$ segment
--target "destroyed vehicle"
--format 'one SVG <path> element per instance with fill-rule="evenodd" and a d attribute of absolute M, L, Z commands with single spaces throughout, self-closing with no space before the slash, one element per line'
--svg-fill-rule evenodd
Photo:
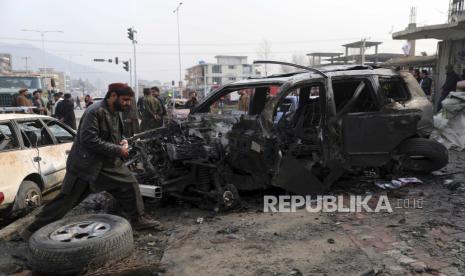
<path fill-rule="evenodd" d="M 193 109 L 187 120 L 170 122 L 165 127 L 142 133 L 130 139 L 132 147 L 129 165 L 141 183 L 159 192 L 202 202 L 207 197 L 227 206 L 233 206 L 238 196 L 237 190 L 253 190 L 271 186 L 280 187 L 290 192 L 304 195 L 325 193 L 336 180 L 346 173 L 359 174 L 365 171 L 374 171 L 380 176 L 401 174 L 406 171 L 425 173 L 442 168 L 448 161 L 448 152 L 442 145 L 427 138 L 432 130 L 432 107 L 416 80 L 408 73 L 387 69 L 358 66 L 326 67 L 320 70 L 304 67 L 305 72 L 240 81 L 226 85 L 212 93 Z M 281 108 L 287 97 L 298 97 L 296 110 Z M 270 93 L 276 85 L 280 88 L 276 96 Z M 283 110 L 279 120 L 275 121 L 278 110 Z"/>
<path fill-rule="evenodd" d="M 2 218 L 19 216 L 42 204 L 42 195 L 60 187 L 66 171 L 66 158 L 71 147 L 75 134 L 74 130 L 52 117 L 33 114 L 0 114 L 0 176 L 0 213 Z"/>

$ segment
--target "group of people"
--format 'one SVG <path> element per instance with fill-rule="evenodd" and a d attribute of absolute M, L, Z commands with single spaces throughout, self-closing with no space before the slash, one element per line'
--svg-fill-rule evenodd
<path fill-rule="evenodd" d="M 445 67 L 446 73 L 446 79 L 444 83 L 441 88 L 442 90 L 439 98 L 438 107 L 439 111 L 442 107 L 441 102 L 448 96 L 451 91 L 456 91 L 457 83 L 463 79 L 465 79 L 465 74 L 461 78 L 455 71 L 453 65 L 448 65 Z M 432 86 L 433 80 L 429 75 L 427 70 L 421 70 L 415 69 L 412 73 L 419 83 L 421 87 L 430 100 L 432 100 Z"/>
<path fill-rule="evenodd" d="M 67 93 L 58 92 L 53 94 L 53 101 L 47 99 L 42 96 L 42 90 L 38 89 L 33 92 L 31 101 L 29 99 L 28 94 L 29 90 L 25 88 L 19 90 L 19 94 L 14 98 L 13 106 L 22 107 L 32 107 L 31 110 L 34 113 L 41 115 L 51 115 L 55 117 L 72 128 L 76 130 L 76 120 L 74 110 L 74 104 L 71 97 L 71 94 Z"/>

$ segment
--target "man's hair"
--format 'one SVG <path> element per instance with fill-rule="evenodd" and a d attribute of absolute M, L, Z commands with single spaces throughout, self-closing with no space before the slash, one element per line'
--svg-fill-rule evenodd
<path fill-rule="evenodd" d="M 70 93 L 65 93 L 64 95 L 64 99 L 71 99 L 71 97 L 72 97 Z"/>
<path fill-rule="evenodd" d="M 33 92 L 33 95 L 35 95 L 39 93 L 43 93 L 42 92 L 41 90 L 37 90 Z"/>
<path fill-rule="evenodd" d="M 19 90 L 19 93 L 27 92 L 29 90 L 27 88 L 23 88 Z"/>
<path fill-rule="evenodd" d="M 63 97 L 64 93 L 63 92 L 59 92 L 57 93 L 59 97 Z"/>
<path fill-rule="evenodd" d="M 159 88 L 155 86 L 153 87 L 151 87 L 150 90 L 154 90 L 158 92 L 160 92 Z"/>
<path fill-rule="evenodd" d="M 118 97 L 123 96 L 127 96 L 134 97 L 134 93 L 131 87 L 130 87 L 125 83 L 113 83 L 108 86 L 108 90 L 105 96 L 105 99 L 108 99 L 111 95 L 112 91 L 116 93 Z"/>
<path fill-rule="evenodd" d="M 152 89 L 146 88 L 143 89 L 143 93 L 146 97 L 147 96 L 151 94 L 151 92 L 150 90 Z"/>
<path fill-rule="evenodd" d="M 421 72 L 426 75 L 428 75 L 428 71 L 426 70 L 422 70 Z"/>

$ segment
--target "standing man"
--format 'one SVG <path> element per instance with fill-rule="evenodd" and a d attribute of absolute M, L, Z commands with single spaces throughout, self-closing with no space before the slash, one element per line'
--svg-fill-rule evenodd
<path fill-rule="evenodd" d="M 248 112 L 249 108 L 249 99 L 248 94 L 243 90 L 241 90 L 238 92 L 240 96 L 238 102 L 238 110 L 246 112 Z"/>
<path fill-rule="evenodd" d="M 57 119 L 66 124 L 75 130 L 76 130 L 76 119 L 74 111 L 74 104 L 72 101 L 71 95 L 70 93 L 66 93 L 65 95 L 64 93 L 64 100 L 61 101 L 57 103 L 57 106 L 55 111 L 55 115 Z"/>
<path fill-rule="evenodd" d="M 161 116 L 162 112 L 162 108 L 158 100 L 153 96 L 149 88 L 144 88 L 143 92 L 145 96 L 139 100 L 138 106 L 140 107 L 141 123 L 140 127 L 142 132 L 144 131 L 160 127 L 162 126 Z"/>
<path fill-rule="evenodd" d="M 422 70 L 420 74 L 421 79 L 420 84 L 420 85 L 427 96 L 428 96 L 429 99 L 431 95 L 432 80 L 428 75 L 428 71 L 426 70 Z"/>
<path fill-rule="evenodd" d="M 34 109 L 34 113 L 41 115 L 46 115 L 47 113 L 46 105 L 41 96 L 41 91 L 39 90 L 37 90 L 33 92 L 32 104 L 37 108 Z"/>
<path fill-rule="evenodd" d="M 131 104 L 129 108 L 125 109 L 122 113 L 123 120 L 124 124 L 124 133 L 123 133 L 125 137 L 131 137 L 135 134 L 139 132 L 139 126 L 138 113 L 137 106 L 134 96 L 131 101 Z"/>
<path fill-rule="evenodd" d="M 158 87 L 152 87 L 150 89 L 154 97 L 158 100 L 160 104 L 162 109 L 161 114 L 161 126 L 163 123 L 163 117 L 166 116 L 166 110 L 165 103 L 161 97 L 160 95 L 160 91 Z"/>
<path fill-rule="evenodd" d="M 54 100 L 54 104 L 52 110 L 52 114 L 55 118 L 56 116 L 56 108 L 59 102 L 63 100 L 63 93 L 61 92 L 57 92 L 59 93 L 54 93 L 53 96 Z"/>
<path fill-rule="evenodd" d="M 454 67 L 450 64 L 445 67 L 446 71 L 446 78 L 445 82 L 442 87 L 442 92 L 441 96 L 439 100 L 438 109 L 439 111 L 442 107 L 442 101 L 448 96 L 451 91 L 455 91 L 456 90 L 457 82 L 461 80 L 457 73 L 454 71 Z"/>
<path fill-rule="evenodd" d="M 130 220 L 132 225 L 135 230 L 151 228 L 160 224 L 144 213 L 144 207 L 137 180 L 121 159 L 128 157 L 129 151 L 127 141 L 122 139 L 123 125 L 119 113 L 129 107 L 131 100 L 134 96 L 133 90 L 124 83 L 114 83 L 109 85 L 107 93 L 104 100 L 89 107 L 81 119 L 79 127 L 67 161 L 66 173 L 61 190 L 58 196 L 44 206 L 41 213 L 37 216 L 36 220 L 21 233 L 22 239 L 28 239 L 32 233 L 43 226 L 61 218 L 70 210 L 79 203 L 91 192 L 107 191 L 114 196 L 123 215 Z"/>
<path fill-rule="evenodd" d="M 16 98 L 16 106 L 20 107 L 25 106 L 25 107 L 30 106 L 32 106 L 32 104 L 27 97 L 28 91 L 28 89 L 24 88 L 19 90 L 19 94 Z"/>
<path fill-rule="evenodd" d="M 81 101 L 79 96 L 76 96 L 76 109 L 82 110 Z"/>
<path fill-rule="evenodd" d="M 198 103 L 197 97 L 197 93 L 195 92 L 191 92 L 190 95 L 189 100 L 186 102 L 185 107 L 191 109 L 197 105 Z"/>

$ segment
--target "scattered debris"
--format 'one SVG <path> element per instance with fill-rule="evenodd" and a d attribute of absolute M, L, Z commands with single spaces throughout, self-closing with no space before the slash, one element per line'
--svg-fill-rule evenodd
<path fill-rule="evenodd" d="M 398 189 L 409 184 L 419 184 L 424 182 L 419 179 L 414 177 L 410 177 L 406 178 L 399 178 L 396 180 L 394 179 L 390 181 L 388 180 L 375 180 L 374 183 L 376 186 L 382 189 Z"/>
<path fill-rule="evenodd" d="M 203 217 L 199 217 L 196 219 L 196 223 L 198 224 L 202 224 L 204 222 L 204 218 Z"/>

